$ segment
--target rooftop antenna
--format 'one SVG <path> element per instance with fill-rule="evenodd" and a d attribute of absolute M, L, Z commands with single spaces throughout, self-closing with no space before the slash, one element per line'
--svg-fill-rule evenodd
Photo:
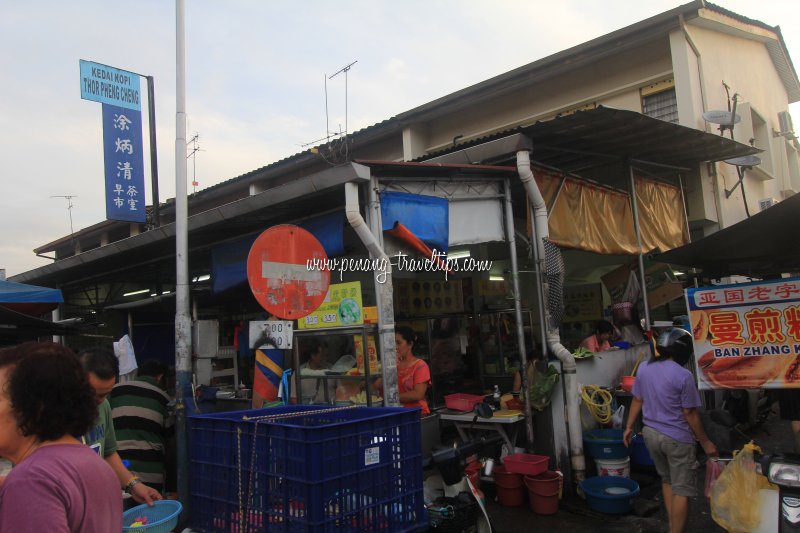
<path fill-rule="evenodd" d="M 190 156 L 192 158 L 193 166 L 193 178 L 192 182 L 193 190 L 193 194 L 196 193 L 196 188 L 200 185 L 196 178 L 196 153 L 203 150 L 199 146 L 199 133 L 195 133 L 193 137 L 189 141 L 187 145 L 191 144 L 192 148 L 191 152 L 187 156 L 187 160 Z"/>
<path fill-rule="evenodd" d="M 70 236 L 74 235 L 73 223 L 71 213 L 73 206 L 72 199 L 77 197 L 77 195 L 52 195 L 51 198 L 57 198 L 55 197 L 65 198 L 67 201 L 67 207 L 69 215 L 70 225 Z"/>
<path fill-rule="evenodd" d="M 325 108 L 326 120 L 326 129 L 325 136 L 319 139 L 306 143 L 301 143 L 301 147 L 313 146 L 310 150 L 313 154 L 318 154 L 327 162 L 332 165 L 340 164 L 347 161 L 349 153 L 348 138 L 348 72 L 358 61 L 354 61 L 343 67 L 330 76 L 324 75 Z M 345 126 L 343 132 L 340 124 L 338 133 L 330 130 L 327 85 L 327 81 L 334 78 L 344 72 L 345 80 Z M 325 140 L 325 147 L 320 147 L 314 146 Z"/>
<path fill-rule="evenodd" d="M 734 135 L 734 125 L 742 119 L 736 112 L 737 104 L 739 97 L 738 93 L 730 94 L 730 87 L 722 80 L 722 84 L 725 90 L 727 99 L 727 111 L 709 111 L 702 114 L 705 121 L 712 123 L 719 124 L 720 135 L 724 136 L 726 129 L 729 130 L 731 140 L 735 140 Z M 742 185 L 742 198 L 746 215 L 749 219 L 750 214 L 747 202 L 743 180 L 745 176 L 745 170 L 761 164 L 760 158 L 754 155 L 749 155 L 725 160 L 724 162 L 735 166 L 736 168 L 738 179 L 735 185 L 730 189 L 724 188 L 726 199 L 731 196 L 738 186 Z"/>

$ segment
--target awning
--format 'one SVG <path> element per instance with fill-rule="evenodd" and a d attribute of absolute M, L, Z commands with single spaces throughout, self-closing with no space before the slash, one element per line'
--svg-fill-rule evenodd
<path fill-rule="evenodd" d="M 39 316 L 57 308 L 59 303 L 63 303 L 64 299 L 60 290 L 51 288 L 0 280 L 0 307 L 4 307 L 14 311 L 32 316 Z"/>
<path fill-rule="evenodd" d="M 796 230 L 800 222 L 800 193 L 795 195 L 747 219 L 687 245 L 653 256 L 655 260 L 669 264 L 700 268 L 705 276 L 716 278 L 734 275 L 762 278 L 789 272 L 800 272 L 800 233 Z"/>

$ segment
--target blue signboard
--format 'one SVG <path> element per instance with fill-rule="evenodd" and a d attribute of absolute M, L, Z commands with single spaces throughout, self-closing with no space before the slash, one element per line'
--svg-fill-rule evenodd
<path fill-rule="evenodd" d="M 137 74 L 96 63 L 80 60 L 80 74 L 81 98 L 121 107 L 141 111 L 140 76 Z"/>
<path fill-rule="evenodd" d="M 106 192 L 106 219 L 144 223 L 146 221 L 144 180 L 142 128 L 141 111 L 106 104 L 102 104 L 103 121 L 104 153 Z"/>

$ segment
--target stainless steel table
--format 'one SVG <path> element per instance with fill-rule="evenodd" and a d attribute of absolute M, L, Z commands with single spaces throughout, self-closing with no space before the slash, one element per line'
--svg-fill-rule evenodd
<path fill-rule="evenodd" d="M 446 409 L 437 411 L 441 420 L 448 420 L 453 422 L 462 440 L 466 441 L 470 440 L 468 431 L 477 430 L 487 432 L 494 432 L 498 434 L 503 438 L 509 454 L 514 453 L 514 449 L 518 430 L 518 422 L 524 420 L 524 414 L 518 414 L 510 416 L 494 416 L 490 418 L 477 417 L 474 423 L 475 413 L 467 413 Z M 507 427 L 510 431 L 510 436 L 506 429 Z"/>

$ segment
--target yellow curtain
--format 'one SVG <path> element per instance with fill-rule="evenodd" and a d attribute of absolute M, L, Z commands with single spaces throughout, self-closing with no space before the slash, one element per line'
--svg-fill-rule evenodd
<path fill-rule="evenodd" d="M 605 254 L 638 254 L 639 250 L 634 227 L 631 203 L 628 195 L 607 189 L 570 177 L 566 178 L 554 172 L 536 167 L 533 173 L 548 208 L 550 240 L 561 246 Z M 683 205 L 679 189 L 673 186 L 636 177 L 634 181 L 637 195 L 642 245 L 646 253 L 654 249 L 667 250 L 688 243 L 688 233 L 685 226 Z"/>

